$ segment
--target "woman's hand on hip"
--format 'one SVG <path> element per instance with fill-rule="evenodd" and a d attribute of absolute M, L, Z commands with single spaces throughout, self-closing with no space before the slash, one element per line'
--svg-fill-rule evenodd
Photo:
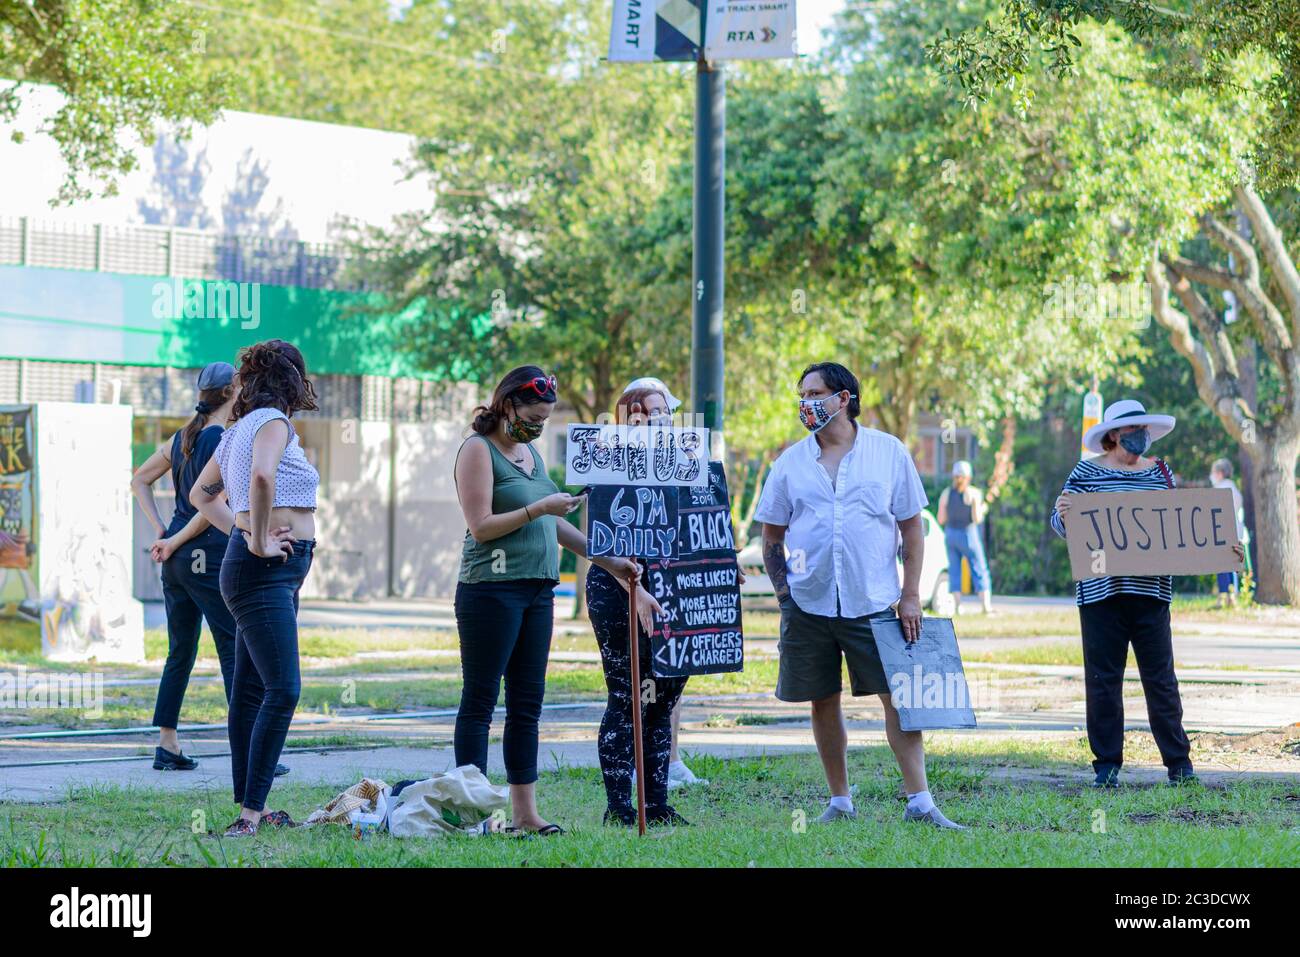
<path fill-rule="evenodd" d="M 269 531 L 264 542 L 257 543 L 250 532 L 241 530 L 250 552 L 262 558 L 279 558 L 286 562 L 293 552 L 293 544 L 296 540 L 288 526 L 282 526 Z"/>

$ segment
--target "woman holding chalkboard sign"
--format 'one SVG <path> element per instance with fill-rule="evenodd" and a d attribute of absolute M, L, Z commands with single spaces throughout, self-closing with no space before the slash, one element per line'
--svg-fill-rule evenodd
<path fill-rule="evenodd" d="M 562 828 L 541 818 L 536 807 L 538 733 L 554 614 L 554 587 L 559 579 L 558 545 L 585 555 L 585 536 L 562 517 L 580 507 L 583 498 L 560 492 L 548 476 L 544 462 L 532 443 L 539 438 L 557 400 L 557 380 L 536 366 L 523 366 L 508 373 L 496 388 L 490 403 L 477 409 L 470 436 L 459 450 L 453 474 L 467 527 L 455 600 L 464 685 L 455 725 L 454 746 L 457 766 L 473 764 L 486 774 L 489 728 L 504 677 L 506 713 L 503 741 L 504 763 L 510 788 L 514 829 L 547 836 L 565 833 Z M 631 559 L 593 559 L 618 582 L 628 582 L 641 571 Z M 647 614 L 659 606 L 646 595 Z"/>
<path fill-rule="evenodd" d="M 681 824 L 688 823 L 667 802 L 668 775 L 673 733 L 672 718 L 687 679 L 654 676 L 649 635 L 654 623 L 649 611 L 658 605 L 645 588 L 638 586 L 637 607 L 646 638 L 638 643 L 643 689 L 639 697 L 631 682 L 627 586 L 606 571 L 593 564 L 586 577 L 588 612 L 600 649 L 609 698 L 598 735 L 598 751 L 607 798 L 604 823 L 632 827 L 639 823 L 633 801 L 634 744 L 633 710 L 640 696 L 643 701 L 642 741 L 646 776 L 646 818 L 648 825 Z M 672 424 L 668 397 L 658 389 L 633 383 L 618 401 L 615 422 L 632 426 Z M 652 694 L 646 695 L 647 683 L 653 683 Z"/>
<path fill-rule="evenodd" d="M 1172 576 L 1108 576 L 1076 582 L 1076 599 L 1080 612 L 1085 676 L 1087 725 L 1090 745 L 1094 754 L 1095 787 L 1116 787 L 1122 760 L 1124 724 L 1122 683 L 1130 644 L 1133 648 L 1148 708 L 1150 726 L 1172 784 L 1196 780 L 1189 757 L 1190 743 L 1183 727 L 1181 700 L 1174 668 L 1170 622 Z M 1141 403 L 1127 398 L 1109 405 L 1102 419 L 1085 433 L 1083 445 L 1100 456 L 1080 461 L 1068 477 L 1051 516 L 1052 527 L 1063 539 L 1066 535 L 1064 517 L 1070 509 L 1070 495 L 1078 493 L 1125 492 L 1173 489 L 1176 483 L 1165 461 L 1144 456 L 1152 443 L 1172 431 L 1176 420 L 1169 415 L 1148 414 Z"/>

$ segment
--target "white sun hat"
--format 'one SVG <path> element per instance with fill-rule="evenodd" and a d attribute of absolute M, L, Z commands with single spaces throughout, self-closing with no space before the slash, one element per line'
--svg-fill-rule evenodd
<path fill-rule="evenodd" d="M 1170 433 L 1175 426 L 1176 421 L 1174 417 L 1168 415 L 1147 413 L 1142 403 L 1132 399 L 1121 399 L 1107 406 L 1101 421 L 1087 430 L 1083 438 L 1083 446 L 1093 453 L 1103 453 L 1101 441 L 1105 434 L 1114 429 L 1130 426 L 1144 425 L 1148 427 L 1150 436 L 1152 442 Z"/>
<path fill-rule="evenodd" d="M 952 474 L 954 478 L 959 476 L 972 477 L 973 473 L 972 467 L 969 461 L 964 460 L 960 460 L 954 463 Z"/>
<path fill-rule="evenodd" d="M 682 405 L 681 401 L 674 396 L 663 381 L 656 377 L 643 377 L 632 380 L 625 389 L 624 393 L 636 389 L 648 389 L 661 392 L 666 399 L 670 412 L 674 412 Z"/>

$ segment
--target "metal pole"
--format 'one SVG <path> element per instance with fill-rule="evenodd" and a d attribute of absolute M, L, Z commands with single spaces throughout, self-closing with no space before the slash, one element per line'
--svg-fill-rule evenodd
<path fill-rule="evenodd" d="M 720 440 L 724 422 L 724 340 L 723 336 L 724 278 L 725 104 L 725 77 L 721 65 L 707 63 L 702 57 L 697 61 L 695 123 L 693 300 L 691 394 L 695 412 Z"/>

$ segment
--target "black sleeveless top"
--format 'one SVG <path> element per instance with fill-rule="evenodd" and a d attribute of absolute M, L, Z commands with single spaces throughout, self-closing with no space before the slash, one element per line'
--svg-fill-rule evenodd
<path fill-rule="evenodd" d="M 171 473 L 176 493 L 175 510 L 166 532 L 167 538 L 175 534 L 191 520 L 197 511 L 190 501 L 191 489 L 216 449 L 224 430 L 220 425 L 209 425 L 197 436 L 190 456 L 186 460 L 182 448 L 182 433 L 178 432 L 173 439 L 171 447 Z M 199 537 L 214 534 L 224 539 L 226 535 L 211 525 Z"/>

